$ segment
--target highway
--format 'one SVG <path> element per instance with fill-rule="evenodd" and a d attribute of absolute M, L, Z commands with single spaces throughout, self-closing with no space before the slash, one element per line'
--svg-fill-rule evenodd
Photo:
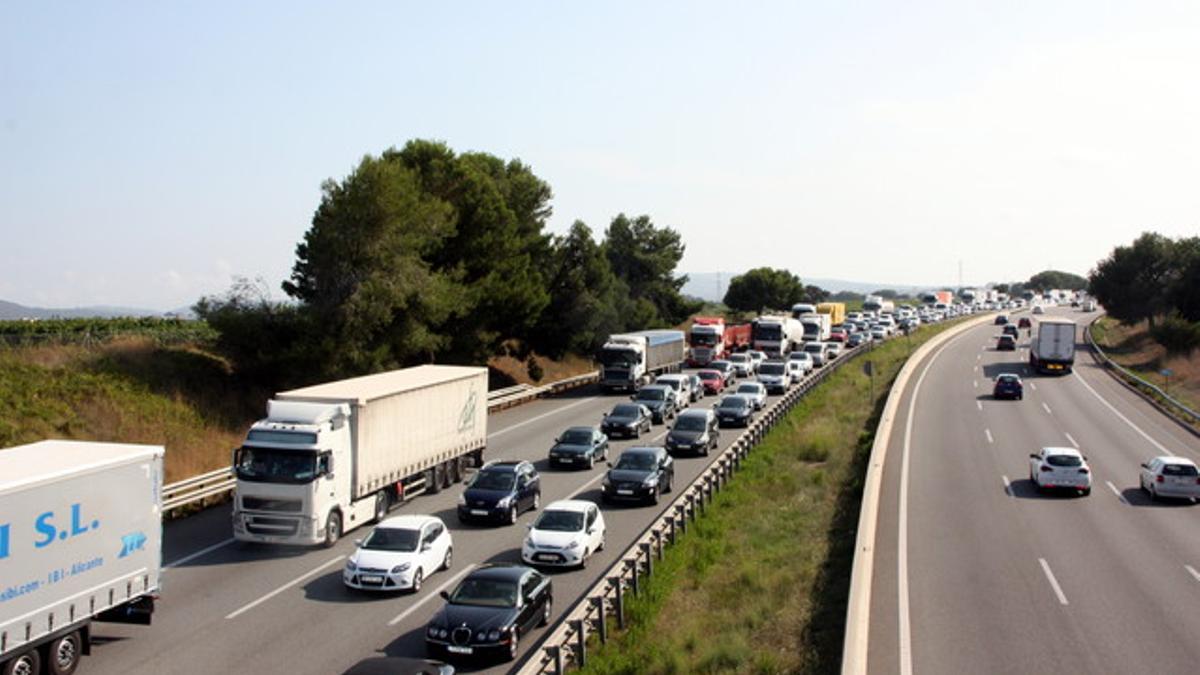
<path fill-rule="evenodd" d="M 151 627 L 93 624 L 93 655 L 83 665 L 91 675 L 238 672 L 316 674 L 340 673 L 361 659 L 376 655 L 424 656 L 424 626 L 443 603 L 437 592 L 450 589 L 472 566 L 495 561 L 520 562 L 519 546 L 536 513 L 524 513 L 515 526 L 460 525 L 454 512 L 461 485 L 437 494 L 417 497 L 391 513 L 426 513 L 440 516 L 451 529 L 454 546 L 453 568 L 429 576 L 419 594 L 364 594 L 345 589 L 341 577 L 344 561 L 370 527 L 353 530 L 332 548 L 246 547 L 232 542 L 228 504 L 165 525 L 163 593 Z M 590 471 L 549 470 L 545 458 L 554 438 L 567 426 L 599 424 L 602 415 L 627 397 L 602 395 L 590 386 L 489 415 L 489 436 L 485 459 L 523 459 L 533 461 L 542 477 L 542 504 L 574 496 L 600 503 L 600 484 L 605 468 L 602 463 Z M 669 495 L 659 506 L 602 506 L 607 526 L 607 547 L 593 557 L 586 570 L 551 571 L 556 621 L 669 503 Z M 688 485 L 716 454 L 706 458 L 677 457 L 675 486 Z M 613 441 L 609 456 L 614 459 L 626 446 L 660 444 L 667 430 L 661 424 L 639 441 Z M 461 672 L 507 672 L 513 664 L 481 662 L 456 664 Z M 542 627 L 522 640 L 523 659 L 549 629 Z M 722 449 L 738 435 L 738 428 L 722 432 Z M 711 395 L 692 405 L 710 406 L 717 398 Z"/>
<path fill-rule="evenodd" d="M 999 327 L 988 324 L 965 331 L 925 357 L 905 387 L 890 438 L 883 479 L 870 604 L 868 670 L 873 673 L 1196 672 L 1200 667 L 1200 507 L 1187 503 L 1154 503 L 1138 489 L 1139 464 L 1155 455 L 1176 454 L 1200 461 L 1200 441 L 1101 371 L 1079 337 L 1074 374 L 1061 377 L 1031 375 L 1027 363 L 1028 338 L 1023 330 L 1018 352 L 993 350 Z M 1076 446 L 1088 457 L 1094 477 L 1091 496 L 1040 495 L 1029 482 L 1029 454 L 1044 446 Z M 1017 372 L 1025 381 L 1024 401 L 992 400 L 991 379 L 1000 372 Z M 1048 309 L 1045 317 L 1065 317 L 1084 325 L 1095 316 L 1064 307 Z"/>

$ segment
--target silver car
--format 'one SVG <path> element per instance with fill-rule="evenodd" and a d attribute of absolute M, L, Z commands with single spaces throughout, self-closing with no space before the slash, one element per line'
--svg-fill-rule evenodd
<path fill-rule="evenodd" d="M 753 403 L 755 410 L 760 410 L 764 408 L 767 400 L 767 392 L 766 387 L 763 383 L 755 382 L 744 382 L 738 386 L 734 393 L 738 395 L 746 396 Z"/>
<path fill-rule="evenodd" d="M 1172 497 L 1194 499 L 1200 498 L 1200 471 L 1195 463 L 1188 458 L 1169 456 L 1158 456 L 1141 465 L 1140 480 L 1140 487 L 1154 499 L 1161 497 Z"/>
<path fill-rule="evenodd" d="M 755 372 L 755 365 L 748 353 L 743 352 L 728 355 L 728 360 L 732 365 L 737 377 L 751 377 Z"/>

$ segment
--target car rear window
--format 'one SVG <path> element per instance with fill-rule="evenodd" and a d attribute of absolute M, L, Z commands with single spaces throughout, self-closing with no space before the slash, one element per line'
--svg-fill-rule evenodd
<path fill-rule="evenodd" d="M 1197 476 L 1198 474 L 1197 467 L 1189 465 L 1179 464 L 1164 464 L 1162 471 L 1163 475 L 1176 476 Z"/>
<path fill-rule="evenodd" d="M 1048 465 L 1059 467 L 1074 467 L 1081 466 L 1082 462 L 1081 458 L 1073 455 L 1048 455 L 1045 460 Z"/>

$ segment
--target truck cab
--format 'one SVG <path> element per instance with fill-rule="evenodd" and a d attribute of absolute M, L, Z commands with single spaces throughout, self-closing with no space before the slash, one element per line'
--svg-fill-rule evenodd
<path fill-rule="evenodd" d="M 339 539 L 348 521 L 356 525 L 370 519 L 370 507 L 363 513 L 342 513 L 337 505 L 351 503 L 351 443 L 348 406 L 344 404 L 323 404 L 273 400 L 268 402 L 268 416 L 252 426 L 243 445 L 234 451 L 233 466 L 237 480 L 233 517 L 234 539 L 251 542 L 303 544 L 327 543 Z"/>
<path fill-rule="evenodd" d="M 636 389 L 645 378 L 646 368 L 645 357 L 646 351 L 645 344 L 632 336 L 612 336 L 601 348 L 598 359 L 602 367 L 601 385 L 606 389 Z"/>

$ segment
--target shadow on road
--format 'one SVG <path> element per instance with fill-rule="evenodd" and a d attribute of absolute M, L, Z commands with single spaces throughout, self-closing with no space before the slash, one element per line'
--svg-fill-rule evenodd
<path fill-rule="evenodd" d="M 1195 506 L 1196 502 L 1189 498 L 1171 498 L 1161 497 L 1156 500 L 1151 497 L 1149 493 L 1139 487 L 1135 488 L 1126 488 L 1121 491 L 1121 496 L 1127 504 L 1138 507 L 1163 508 L 1174 508 Z"/>
<path fill-rule="evenodd" d="M 1012 481 L 1009 490 L 1010 495 L 1016 498 L 1034 500 L 1049 500 L 1070 499 L 1081 497 L 1082 493 L 1076 490 L 1064 489 L 1042 490 L 1031 479 L 1025 478 Z"/>

